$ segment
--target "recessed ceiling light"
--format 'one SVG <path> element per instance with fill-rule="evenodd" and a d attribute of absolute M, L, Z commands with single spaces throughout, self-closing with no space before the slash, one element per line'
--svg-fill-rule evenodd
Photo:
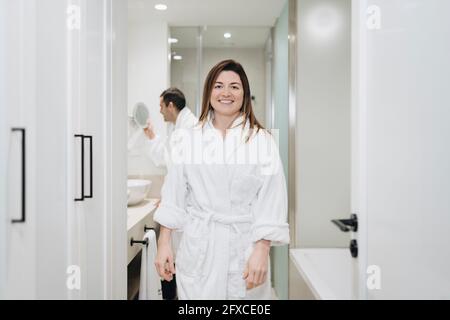
<path fill-rule="evenodd" d="M 156 4 L 155 7 L 156 10 L 158 10 L 162 11 L 167 10 L 167 5 L 163 4 Z"/>
<path fill-rule="evenodd" d="M 232 34 L 231 36 L 231 33 L 228 33 L 228 32 L 224 34 L 224 38 L 228 39 L 231 38 Z"/>
<path fill-rule="evenodd" d="M 180 55 L 176 55 L 172 58 L 175 60 L 181 60 L 184 58 Z"/>
<path fill-rule="evenodd" d="M 179 40 L 175 38 L 169 38 L 168 41 L 170 44 L 177 43 L 178 43 Z"/>

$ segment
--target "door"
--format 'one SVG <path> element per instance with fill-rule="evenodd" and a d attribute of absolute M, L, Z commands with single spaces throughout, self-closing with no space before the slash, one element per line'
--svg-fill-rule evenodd
<path fill-rule="evenodd" d="M 8 136 L 8 128 L 6 102 L 6 68 L 7 64 L 5 58 L 5 54 L 4 50 L 0 50 L 0 156 L 0 169 L 0 176 L 5 177 L 7 174 L 7 158 L 6 158 L 8 147 L 7 148 Z M 5 299 L 5 289 L 4 284 L 6 281 L 6 239 L 7 218 L 6 220 L 7 208 L 6 204 L 7 202 L 7 183 L 6 179 L 1 179 L 0 184 L 0 299 Z M 5 26 L 6 14 L 6 0 L 0 0 L 0 48 L 5 48 L 6 42 Z"/>
<path fill-rule="evenodd" d="M 447 17 L 450 9 L 450 3 L 446 0 L 397 0 L 354 1 L 354 92 L 353 127 L 354 131 L 353 168 L 353 207 L 359 216 L 360 226 L 357 236 L 360 254 L 356 265 L 358 269 L 358 297 L 372 299 L 450 299 L 450 196 L 450 152 L 449 148 L 450 90 L 450 41 L 450 22 Z"/>
<path fill-rule="evenodd" d="M 2 29 L 1 62 L 3 67 L 1 84 L 2 90 L 2 163 L 4 172 L 2 186 L 2 222 L 3 226 L 2 235 L 2 267 L 4 298 L 11 299 L 23 298 L 31 299 L 36 297 L 35 276 L 36 260 L 35 223 L 36 219 L 35 206 L 36 195 L 33 191 L 32 186 L 35 182 L 36 175 L 33 166 L 36 162 L 36 150 L 33 141 L 35 134 L 35 124 L 34 120 L 36 107 L 35 98 L 36 91 L 34 78 L 36 73 L 34 24 L 36 20 L 35 13 L 35 0 L 1 1 L 1 11 L 6 13 L 2 19 Z"/>
<path fill-rule="evenodd" d="M 68 13 L 78 20 L 69 31 L 69 41 L 70 53 L 68 59 L 70 91 L 68 108 L 71 117 L 68 129 L 70 140 L 69 148 L 71 173 L 69 188 L 72 192 L 72 199 L 69 207 L 70 231 L 70 265 L 79 267 L 81 277 L 80 290 L 72 290 L 71 295 L 73 299 L 101 299 L 126 297 L 126 144 L 127 107 L 125 103 L 127 86 L 125 82 L 120 88 L 112 88 L 126 77 L 122 66 L 126 66 L 126 56 L 119 55 L 124 33 L 126 29 L 122 22 L 126 17 L 126 2 L 115 0 L 78 0 L 71 3 Z"/>
<path fill-rule="evenodd" d="M 0 184 L 0 297 L 10 299 L 33 299 L 126 298 L 126 136 L 127 111 L 126 104 L 126 30 L 126 3 L 121 0 L 85 0 L 68 2 L 57 0 L 0 0 L 0 7 L 0 103 L 0 171 L 2 178 Z"/>
<path fill-rule="evenodd" d="M 68 128 L 70 143 L 71 178 L 69 182 L 69 188 L 73 191 L 69 215 L 71 223 L 71 231 L 70 246 L 71 250 L 70 263 L 75 269 L 80 271 L 80 286 L 71 292 L 73 299 L 104 299 L 105 276 L 103 271 L 106 267 L 103 252 L 105 245 L 105 224 L 104 191 L 108 189 L 104 184 L 105 176 L 104 165 L 106 160 L 104 155 L 104 141 L 106 136 L 104 129 L 106 104 L 105 97 L 106 74 L 105 21 L 107 14 L 104 0 L 78 0 L 72 2 L 68 9 L 69 17 L 73 19 L 68 34 L 69 52 L 68 61 L 70 90 L 68 107 L 71 118 Z"/>

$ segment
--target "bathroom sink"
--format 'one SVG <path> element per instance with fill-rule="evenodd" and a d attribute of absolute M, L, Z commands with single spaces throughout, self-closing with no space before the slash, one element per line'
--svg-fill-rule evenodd
<path fill-rule="evenodd" d="M 128 191 L 128 206 L 136 205 L 140 203 L 144 200 L 147 195 L 152 183 L 152 181 L 148 180 L 130 179 L 127 181 Z"/>

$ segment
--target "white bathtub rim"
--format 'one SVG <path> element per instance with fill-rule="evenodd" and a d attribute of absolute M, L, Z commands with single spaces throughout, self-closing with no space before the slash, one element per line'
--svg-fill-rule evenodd
<path fill-rule="evenodd" d="M 337 297 L 335 293 L 332 291 L 328 285 L 326 285 L 320 276 L 308 260 L 310 259 L 305 256 L 305 254 L 314 253 L 318 251 L 334 251 L 345 252 L 349 249 L 339 248 L 309 248 L 305 249 L 290 249 L 290 256 L 297 270 L 300 274 L 308 286 L 315 298 L 319 300 L 346 300 L 351 298 L 349 297 L 345 298 Z M 304 258 L 304 262 L 299 261 L 298 258 Z M 314 283 L 313 284 L 312 279 L 314 279 Z"/>

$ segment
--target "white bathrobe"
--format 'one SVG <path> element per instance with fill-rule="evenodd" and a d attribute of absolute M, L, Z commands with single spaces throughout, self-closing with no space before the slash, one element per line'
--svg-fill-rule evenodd
<path fill-rule="evenodd" d="M 270 271 L 264 284 L 252 290 L 246 290 L 246 284 L 242 277 L 244 269 L 256 241 L 263 239 L 270 240 L 272 245 L 280 245 L 289 243 L 289 228 L 287 222 L 287 195 L 285 179 L 277 147 L 272 136 L 264 130 L 252 135 L 248 125 L 243 129 L 242 117 L 236 120 L 224 140 L 218 131 L 214 129 L 209 119 L 203 127 L 199 126 L 192 130 L 187 139 L 178 138 L 179 145 L 183 146 L 176 155 L 172 155 L 173 164 L 166 178 L 162 191 L 162 201 L 153 219 L 169 229 L 183 229 L 183 233 L 176 261 L 176 277 L 179 299 L 271 299 Z M 202 136 L 200 145 L 193 142 L 198 136 Z M 254 159 L 262 150 L 265 155 Z M 203 157 L 200 161 L 199 154 Z"/>
<path fill-rule="evenodd" d="M 167 158 L 169 155 L 171 147 L 170 145 L 171 137 L 174 131 L 178 129 L 190 129 L 198 124 L 198 118 L 192 113 L 188 107 L 184 107 L 179 113 L 176 120 L 175 124 L 171 123 L 167 123 L 167 136 L 165 137 L 158 135 L 153 139 L 148 141 L 147 155 L 152 161 L 155 165 L 160 167 L 167 166 L 168 162 Z"/>

